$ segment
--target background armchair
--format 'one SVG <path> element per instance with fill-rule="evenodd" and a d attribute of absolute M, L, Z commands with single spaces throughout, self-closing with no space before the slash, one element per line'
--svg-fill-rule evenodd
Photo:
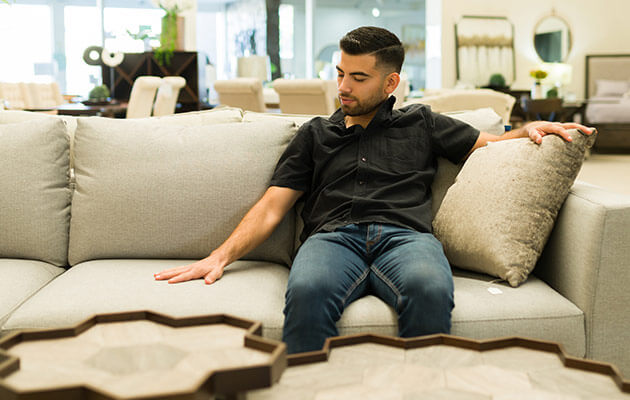
<path fill-rule="evenodd" d="M 337 89 L 335 81 L 318 79 L 276 79 L 273 84 L 275 89 L 279 96 L 280 108 L 283 113 L 296 114 L 329 115 L 335 111 L 336 107 L 335 100 Z"/>
<path fill-rule="evenodd" d="M 228 80 L 217 80 L 214 85 L 215 89 L 218 94 L 220 104 L 240 108 L 244 110 L 259 112 L 263 112 L 266 110 L 263 95 L 262 81 L 257 78 L 237 78 Z"/>
<path fill-rule="evenodd" d="M 492 108 L 496 113 L 502 117 L 504 124 L 509 124 L 510 116 L 516 100 L 513 96 L 489 89 L 478 89 L 474 90 L 449 90 L 436 95 L 428 96 L 405 102 L 405 105 L 415 103 L 425 104 L 431 106 L 432 111 L 440 113 L 445 112 L 454 111 L 473 110 L 488 107 Z"/>

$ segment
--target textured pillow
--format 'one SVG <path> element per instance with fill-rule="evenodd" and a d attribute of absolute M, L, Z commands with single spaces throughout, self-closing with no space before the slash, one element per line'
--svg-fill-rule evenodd
<path fill-rule="evenodd" d="M 556 216 L 568 193 L 581 166 L 586 148 L 590 147 L 595 139 L 595 134 L 588 136 L 572 129 L 573 142 L 567 142 L 555 135 L 544 136 L 542 144 L 538 145 L 527 138 L 490 143 L 484 148 L 476 150 L 467 160 L 452 186 L 448 190 L 433 222 L 434 233 L 442 243 L 450 263 L 455 266 L 500 277 L 515 287 L 524 282 L 533 269 L 553 227 Z"/>
<path fill-rule="evenodd" d="M 226 239 L 244 215 L 266 190 L 277 161 L 297 130 L 291 121 L 276 119 L 247 123 L 216 124 L 203 126 L 163 125 L 163 120 L 143 121 L 132 120 L 108 121 L 102 118 L 79 118 L 75 141 L 75 164 L 76 190 L 73 200 L 69 253 L 69 260 L 72 265 L 86 260 L 110 258 L 161 258 L 198 259 L 206 256 Z M 290 212 L 270 238 L 246 258 L 289 264 L 293 249 L 294 215 Z"/>
<path fill-rule="evenodd" d="M 443 114 L 467 123 L 472 126 L 481 131 L 496 135 L 502 135 L 505 131 L 505 127 L 502 118 L 491 108 L 483 108 L 471 111 L 462 111 L 443 113 Z M 455 164 L 444 158 L 438 156 L 438 168 L 431 188 L 432 194 L 432 208 L 433 216 L 435 216 L 448 189 L 453 183 L 457 175 L 462 167 L 463 163 Z"/>
<path fill-rule="evenodd" d="M 67 265 L 68 230 L 70 215 L 69 162 L 69 141 L 66 135 L 66 125 L 61 119 L 44 118 L 17 123 L 0 125 L 0 186 L 2 193 L 0 197 L 0 257 L 39 260 L 59 266 Z"/>

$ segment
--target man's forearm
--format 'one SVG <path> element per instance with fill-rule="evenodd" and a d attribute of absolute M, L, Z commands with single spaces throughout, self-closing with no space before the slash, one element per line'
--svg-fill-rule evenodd
<path fill-rule="evenodd" d="M 237 260 L 253 250 L 267 239 L 273 232 L 288 211 L 299 197 L 302 193 L 285 188 L 271 187 L 265 194 L 252 208 L 243 218 L 236 228 L 224 243 L 212 252 L 209 257 L 213 258 L 223 266 L 223 267 Z"/>

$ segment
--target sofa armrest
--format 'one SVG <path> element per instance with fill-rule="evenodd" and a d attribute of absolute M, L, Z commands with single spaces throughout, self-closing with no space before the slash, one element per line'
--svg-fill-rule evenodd
<path fill-rule="evenodd" d="M 630 376 L 630 279 L 630 196 L 613 193 L 577 180 L 559 213 L 557 220 L 548 242 L 535 270 L 535 274 L 544 280 L 583 311 L 585 318 L 587 357 L 615 364 L 626 376 Z"/>

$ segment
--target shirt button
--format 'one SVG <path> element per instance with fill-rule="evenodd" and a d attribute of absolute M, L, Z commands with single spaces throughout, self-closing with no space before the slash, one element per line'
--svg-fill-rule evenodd
<path fill-rule="evenodd" d="M 363 185 L 366 183 L 363 181 L 359 181 L 358 183 L 359 185 Z"/>
<path fill-rule="evenodd" d="M 362 157 L 361 160 L 362 162 L 366 162 L 367 161 L 366 157 Z"/>

